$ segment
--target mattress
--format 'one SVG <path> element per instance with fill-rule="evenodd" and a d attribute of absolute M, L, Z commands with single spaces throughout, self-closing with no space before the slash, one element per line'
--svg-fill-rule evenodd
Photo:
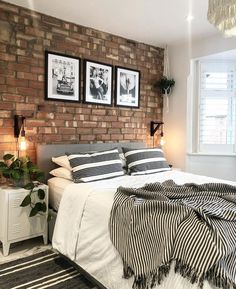
<path fill-rule="evenodd" d="M 53 210 L 58 211 L 59 205 L 63 194 L 67 186 L 71 184 L 72 182 L 72 181 L 62 178 L 57 177 L 53 177 L 48 180 L 49 194 L 49 204 L 52 209 L 53 207 Z"/>
<path fill-rule="evenodd" d="M 181 184 L 193 182 L 200 184 L 212 182 L 226 183 L 236 185 L 236 183 L 212 178 L 175 171 L 171 171 L 156 174 L 140 176 L 125 176 L 112 179 L 89 183 L 71 184 L 67 186 L 62 198 L 56 223 L 53 239 L 53 247 L 79 265 L 90 274 L 103 284 L 107 289 L 132 289 L 133 278 L 127 279 L 122 278 L 123 272 L 123 266 L 121 258 L 111 242 L 108 227 L 110 212 L 113 202 L 114 194 L 119 186 L 130 187 L 140 187 L 147 183 L 158 181 L 161 182 L 170 179 L 174 180 L 177 184 Z M 167 289 L 171 288 L 180 289 L 198 289 L 197 284 L 192 284 L 186 279 L 179 275 L 174 273 L 173 266 L 170 273 L 160 286 L 156 285 L 153 289 Z M 206 281 L 203 288 L 205 289 L 216 288 Z"/>

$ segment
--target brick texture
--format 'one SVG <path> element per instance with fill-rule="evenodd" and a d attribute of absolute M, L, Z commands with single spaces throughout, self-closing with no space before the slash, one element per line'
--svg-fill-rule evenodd
<path fill-rule="evenodd" d="M 127 141 L 143 141 L 152 146 L 152 140 L 149 135 L 150 127 L 150 120 L 162 120 L 162 96 L 153 88 L 153 83 L 160 78 L 163 72 L 163 49 L 130 40 L 93 29 L 67 22 L 20 7 L 0 1 L 0 157 L 5 153 L 14 151 L 16 146 L 13 134 L 13 114 L 22 114 L 27 117 L 26 126 L 26 133 L 29 145 L 27 152 L 35 162 L 35 148 L 38 143 L 81 143 Z M 90 105 L 79 103 L 70 103 L 44 100 L 44 50 L 52 51 L 111 64 L 139 70 L 141 74 L 140 93 L 140 108 L 136 109 Z"/>

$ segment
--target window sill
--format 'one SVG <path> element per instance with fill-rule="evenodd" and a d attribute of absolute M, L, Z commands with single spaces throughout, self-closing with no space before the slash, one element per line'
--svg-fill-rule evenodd
<path fill-rule="evenodd" d="M 187 155 L 192 156 L 212 156 L 227 157 L 236 157 L 236 153 L 216 153 L 218 152 L 214 153 L 205 153 L 200 152 L 196 153 L 187 153 Z"/>

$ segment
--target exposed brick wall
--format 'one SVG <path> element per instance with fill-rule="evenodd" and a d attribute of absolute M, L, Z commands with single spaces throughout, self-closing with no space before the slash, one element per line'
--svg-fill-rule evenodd
<path fill-rule="evenodd" d="M 118 141 L 143 141 L 150 144 L 149 130 L 150 120 L 162 119 L 162 97 L 153 89 L 153 82 L 161 77 L 163 70 L 163 49 L 132 41 L 93 29 L 77 25 L 0 1 L 0 156 L 4 153 L 15 150 L 15 140 L 13 134 L 13 114 L 22 114 L 28 117 L 26 121 L 26 132 L 29 143 L 28 154 L 35 160 L 35 147 L 37 143 L 78 143 Z M 99 61 L 113 65 L 117 65 L 140 70 L 141 74 L 141 81 L 140 92 L 141 96 L 139 109 L 134 109 L 115 107 L 110 107 L 44 100 L 44 50 L 53 51 L 79 57 Z"/>

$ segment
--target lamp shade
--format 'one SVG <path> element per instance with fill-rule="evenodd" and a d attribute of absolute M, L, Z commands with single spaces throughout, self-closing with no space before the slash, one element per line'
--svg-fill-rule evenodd
<path fill-rule="evenodd" d="M 215 26 L 219 31 L 224 33 L 225 35 L 230 37 L 235 36 L 236 36 L 236 0 L 209 0 L 208 13 L 207 17 L 209 22 Z"/>

